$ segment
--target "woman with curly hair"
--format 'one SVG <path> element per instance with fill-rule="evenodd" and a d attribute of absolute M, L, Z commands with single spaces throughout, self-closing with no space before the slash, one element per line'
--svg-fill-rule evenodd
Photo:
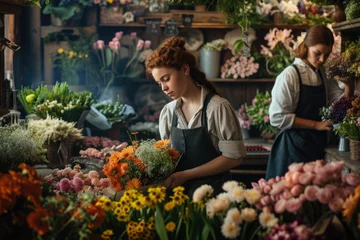
<path fill-rule="evenodd" d="M 196 188 L 204 184 L 212 185 L 215 194 L 221 192 L 223 183 L 231 179 L 230 169 L 239 165 L 246 152 L 242 137 L 240 125 L 234 110 L 226 99 L 222 98 L 213 85 L 206 79 L 205 75 L 197 66 L 195 57 L 185 49 L 185 39 L 177 37 L 173 37 L 165 40 L 146 61 L 147 73 L 151 75 L 159 85 L 164 93 L 174 100 L 162 108 L 159 123 L 161 139 L 171 139 L 172 146 L 182 154 L 181 158 L 175 171 L 169 178 L 164 181 L 165 185 L 171 188 L 182 185 L 191 197 Z"/>

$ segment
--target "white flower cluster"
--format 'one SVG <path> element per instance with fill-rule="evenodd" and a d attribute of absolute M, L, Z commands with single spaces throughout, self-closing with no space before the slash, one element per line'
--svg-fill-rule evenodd
<path fill-rule="evenodd" d="M 291 1 L 285 1 L 283 0 L 279 3 L 278 8 L 285 16 L 293 17 L 300 12 L 297 6 Z"/>
<path fill-rule="evenodd" d="M 248 77 L 254 74 L 258 71 L 259 67 L 259 63 L 254 63 L 254 58 L 252 57 L 248 58 L 244 56 L 235 56 L 230 59 L 227 60 L 223 66 L 221 66 L 221 78 L 231 78 L 235 79 Z"/>
<path fill-rule="evenodd" d="M 205 44 L 204 43 L 203 49 L 209 51 L 221 51 L 222 49 L 227 47 L 228 43 L 228 42 L 222 39 L 219 39 L 212 41 Z"/>
<path fill-rule="evenodd" d="M 61 141 L 67 139 L 73 139 L 73 140 L 82 138 L 82 130 L 75 127 L 75 122 L 67 122 L 57 118 L 53 118 L 47 115 L 47 118 L 38 120 L 30 119 L 28 123 L 28 130 L 33 137 L 44 143 L 56 142 Z"/>
<path fill-rule="evenodd" d="M 271 13 L 271 9 L 272 11 L 273 5 L 271 3 L 259 2 L 256 7 L 256 13 L 260 15 L 267 16 L 269 16 Z"/>

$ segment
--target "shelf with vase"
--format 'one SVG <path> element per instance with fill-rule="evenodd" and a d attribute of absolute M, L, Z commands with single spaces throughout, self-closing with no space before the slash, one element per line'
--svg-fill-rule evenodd
<path fill-rule="evenodd" d="M 229 83 L 274 83 L 275 81 L 275 79 L 271 78 L 258 78 L 250 79 L 252 78 L 244 79 L 227 79 L 219 78 L 215 78 L 213 79 L 209 79 L 209 81 L 216 83 L 222 83 L 220 82 Z"/>
<path fill-rule="evenodd" d="M 179 28 L 200 28 L 219 29 L 229 29 L 236 28 L 239 26 L 237 25 L 226 24 L 216 23 L 192 23 L 192 25 L 190 26 L 185 26 L 182 24 L 178 25 Z M 97 26 L 102 27 L 137 27 L 141 28 L 146 27 L 146 25 L 141 23 L 129 23 L 125 24 L 113 23 L 101 23 Z M 164 23 L 159 26 L 161 27 L 165 27 Z"/>

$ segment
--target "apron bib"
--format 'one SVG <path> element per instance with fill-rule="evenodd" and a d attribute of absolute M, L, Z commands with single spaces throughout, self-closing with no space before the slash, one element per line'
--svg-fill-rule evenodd
<path fill-rule="evenodd" d="M 294 128 L 281 131 L 277 136 L 272 147 L 269 158 L 266 175 L 266 180 L 278 176 L 284 176 L 288 170 L 288 166 L 293 163 L 314 161 L 318 159 L 323 159 L 324 155 L 324 150 L 327 139 L 327 135 L 326 131 L 319 131 L 307 129 L 299 129 Z M 300 88 L 299 100 L 297 108 L 295 112 L 296 116 L 301 118 L 314 120 L 315 121 L 321 121 L 321 117 L 319 114 L 319 109 L 326 105 L 326 92 L 323 78 L 320 72 L 319 72 L 322 83 L 320 86 L 313 86 L 303 85 L 300 73 L 296 65 L 292 63 L 292 65 L 296 70 L 299 78 Z"/>
<path fill-rule="evenodd" d="M 171 137 L 172 147 L 179 151 L 182 155 L 175 171 L 182 171 L 200 166 L 208 162 L 221 155 L 214 146 L 208 133 L 206 112 L 207 106 L 211 99 L 215 94 L 210 92 L 206 97 L 203 105 L 201 123 L 201 127 L 190 129 L 181 129 L 177 128 L 178 118 L 174 109 L 171 130 Z M 222 186 L 224 182 L 231 180 L 230 170 L 214 176 L 209 176 L 188 181 L 184 185 L 186 193 L 191 197 L 196 189 L 202 185 L 205 184 L 211 185 L 214 189 L 214 196 L 223 191 L 222 190 Z"/>

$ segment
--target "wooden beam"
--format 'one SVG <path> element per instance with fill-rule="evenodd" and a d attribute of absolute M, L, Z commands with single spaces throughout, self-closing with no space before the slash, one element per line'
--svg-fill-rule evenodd
<path fill-rule="evenodd" d="M 20 14 L 22 10 L 22 7 L 25 6 L 25 5 L 18 3 L 14 0 L 0 0 L 0 13 L 3 14 Z"/>

